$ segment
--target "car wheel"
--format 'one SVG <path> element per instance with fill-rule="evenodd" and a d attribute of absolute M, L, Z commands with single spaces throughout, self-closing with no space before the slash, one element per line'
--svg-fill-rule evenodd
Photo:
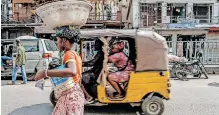
<path fill-rule="evenodd" d="M 162 114 L 164 111 L 164 104 L 161 98 L 157 97 L 158 96 L 153 96 L 153 97 L 149 99 L 150 98 L 146 98 L 143 102 L 141 106 L 142 110 L 143 111 L 145 115 L 162 115 Z"/>

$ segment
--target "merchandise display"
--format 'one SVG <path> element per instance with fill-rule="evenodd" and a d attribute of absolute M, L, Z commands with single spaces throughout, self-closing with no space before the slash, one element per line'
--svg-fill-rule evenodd
<path fill-rule="evenodd" d="M 118 1 L 116 0 L 89 0 L 93 7 L 93 9 L 90 14 L 90 16 L 94 17 L 92 18 L 88 18 L 91 20 L 117 20 L 117 13 L 119 10 Z"/>

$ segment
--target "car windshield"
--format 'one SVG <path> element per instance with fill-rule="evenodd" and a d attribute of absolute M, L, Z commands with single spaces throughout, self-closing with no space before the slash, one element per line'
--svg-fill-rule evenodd
<path fill-rule="evenodd" d="M 21 43 L 21 45 L 25 48 L 25 52 L 35 52 L 39 51 L 38 42 L 40 40 L 36 39 L 20 39 Z M 17 48 L 15 45 L 15 52 Z"/>
<path fill-rule="evenodd" d="M 44 43 L 45 41 L 46 49 L 49 51 L 58 51 L 58 50 L 57 46 L 55 42 L 51 40 L 45 40 Z"/>

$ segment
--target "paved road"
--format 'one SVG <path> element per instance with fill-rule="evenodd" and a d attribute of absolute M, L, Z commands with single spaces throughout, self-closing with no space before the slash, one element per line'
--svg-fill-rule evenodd
<path fill-rule="evenodd" d="M 171 92 L 172 97 L 170 101 L 165 102 L 165 110 L 164 115 L 219 115 L 219 75 L 211 75 L 208 80 L 204 79 L 192 79 L 188 81 L 171 80 L 172 84 Z M 2 115 L 48 115 L 52 113 L 53 107 L 50 103 L 49 99 L 49 95 L 51 90 L 51 86 L 49 80 L 47 80 L 44 92 L 39 89 L 34 87 L 35 82 L 30 82 L 25 85 L 20 85 L 21 80 L 17 82 L 17 85 L 11 86 L 5 85 L 8 80 L 1 80 L 2 88 L 1 86 L 2 94 L 2 98 L 1 109 Z M 128 105 L 109 105 L 111 106 L 99 107 L 87 107 L 85 110 L 85 115 L 136 115 L 136 109 L 132 108 Z"/>

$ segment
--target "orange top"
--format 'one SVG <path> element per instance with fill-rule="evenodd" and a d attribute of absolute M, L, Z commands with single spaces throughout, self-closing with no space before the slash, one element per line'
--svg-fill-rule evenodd
<path fill-rule="evenodd" d="M 77 75 L 72 77 L 74 78 L 73 79 L 75 83 L 80 83 L 80 81 L 82 74 L 82 61 L 79 55 L 74 51 L 69 51 L 65 52 L 63 59 L 63 63 L 66 64 L 71 61 L 74 61 L 76 63 L 77 71 Z"/>

